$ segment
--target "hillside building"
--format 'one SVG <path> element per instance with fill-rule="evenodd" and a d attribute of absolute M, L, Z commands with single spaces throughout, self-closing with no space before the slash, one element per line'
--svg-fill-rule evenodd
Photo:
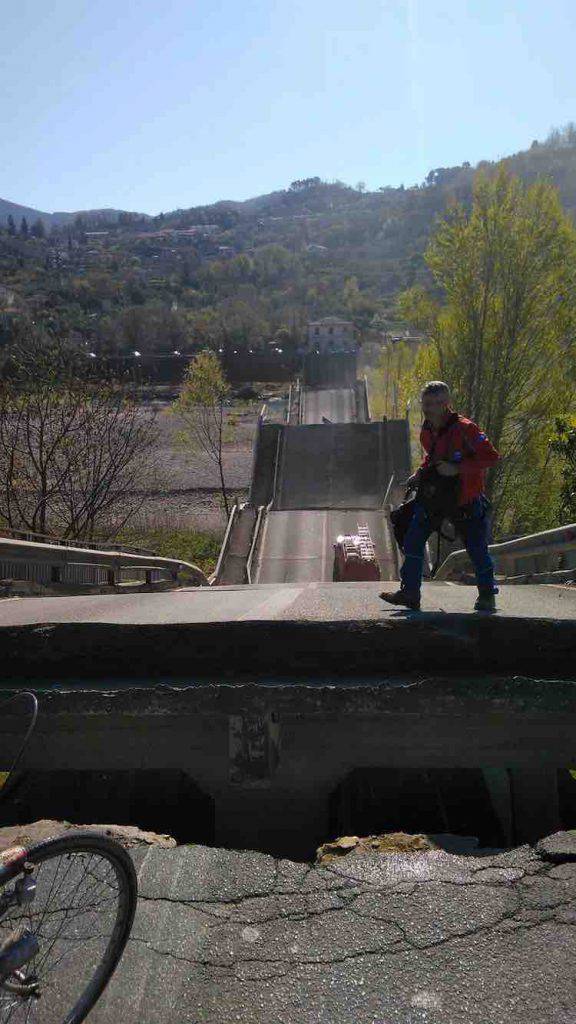
<path fill-rule="evenodd" d="M 355 351 L 356 347 L 354 328 L 354 323 L 337 317 L 329 316 L 316 321 L 308 322 L 305 347 L 305 352 L 318 352 L 322 354 L 329 353 Z"/>

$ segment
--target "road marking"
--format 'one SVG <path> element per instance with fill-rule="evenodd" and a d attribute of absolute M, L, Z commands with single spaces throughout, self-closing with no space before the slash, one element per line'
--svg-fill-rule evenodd
<path fill-rule="evenodd" d="M 300 586 L 298 587 L 288 587 L 278 592 L 271 596 L 267 596 L 249 611 L 242 615 L 238 616 L 237 621 L 259 619 L 263 617 L 268 618 L 273 618 L 283 611 L 296 601 L 303 591 L 305 587 Z"/>

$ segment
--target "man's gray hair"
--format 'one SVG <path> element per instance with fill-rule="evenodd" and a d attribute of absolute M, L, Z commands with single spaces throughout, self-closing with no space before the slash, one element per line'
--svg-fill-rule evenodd
<path fill-rule="evenodd" d="M 450 394 L 450 388 L 445 382 L 439 381 L 430 381 L 423 387 L 421 394 L 422 399 L 425 395 L 446 393 L 449 398 Z"/>

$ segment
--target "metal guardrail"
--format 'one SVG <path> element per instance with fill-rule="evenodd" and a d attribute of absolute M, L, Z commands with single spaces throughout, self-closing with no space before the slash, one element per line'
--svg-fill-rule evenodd
<path fill-rule="evenodd" d="M 277 437 L 274 467 L 274 472 L 272 488 L 272 495 L 269 503 L 269 507 L 272 507 L 276 499 L 276 495 L 278 478 L 278 474 L 280 451 L 283 440 L 283 435 L 279 432 Z"/>
<path fill-rule="evenodd" d="M 52 535 L 0 526 L 0 542 L 5 538 L 48 544 L 55 546 L 72 547 L 81 547 L 86 550 L 109 551 L 123 551 L 128 553 L 154 555 L 153 550 L 137 546 L 122 544 L 118 542 L 84 541 L 80 542 L 75 538 L 59 538 Z"/>
<path fill-rule="evenodd" d="M 371 422 L 371 412 L 369 390 L 367 375 L 365 374 L 363 378 L 364 384 L 365 398 L 365 402 L 366 422 Z"/>
<path fill-rule="evenodd" d="M 573 568 L 576 576 L 576 555 L 570 554 L 576 551 L 576 524 L 570 524 L 563 527 L 517 538 L 512 540 L 489 546 L 490 553 L 495 560 L 497 575 L 525 581 L 528 576 L 538 575 Z M 459 550 L 450 554 L 439 568 L 434 578 L 438 580 L 445 580 L 460 576 L 470 570 L 471 564 L 466 551 Z M 525 562 L 533 561 L 533 567 L 528 571 Z M 569 560 L 573 565 L 566 564 Z"/>
<path fill-rule="evenodd" d="M 27 567 L 27 579 L 45 582 L 60 583 L 71 569 L 91 570 L 93 577 L 97 575 L 94 570 L 104 571 L 108 585 L 115 585 L 121 579 L 121 573 L 130 570 L 144 574 L 147 583 L 153 582 L 153 574 L 166 575 L 175 583 L 179 574 L 185 572 L 192 576 L 196 585 L 208 585 L 208 581 L 203 571 L 192 563 L 145 553 L 136 553 L 125 550 L 108 549 L 69 544 L 45 543 L 0 537 L 0 572 L 3 566 Z M 93 579 L 86 582 L 103 582 L 98 578 Z"/>
<path fill-rule="evenodd" d="M 248 584 L 253 584 L 253 562 L 259 538 L 260 531 L 264 513 L 269 510 L 271 503 L 267 506 L 261 506 L 259 507 L 251 544 L 246 564 L 246 575 Z"/>
<path fill-rule="evenodd" d="M 211 585 L 217 584 L 222 568 L 225 559 L 228 552 L 232 530 L 239 511 L 237 500 L 235 501 L 231 511 L 223 540 L 215 569 L 211 581 Z"/>
<path fill-rule="evenodd" d="M 300 425 L 304 423 L 304 389 L 301 380 L 299 380 L 298 399 L 298 412 L 297 425 Z"/>

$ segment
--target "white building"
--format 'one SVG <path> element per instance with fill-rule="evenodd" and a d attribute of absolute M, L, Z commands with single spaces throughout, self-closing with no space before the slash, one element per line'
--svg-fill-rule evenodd
<path fill-rule="evenodd" d="M 307 328 L 306 351 L 311 352 L 317 351 L 323 353 L 354 351 L 356 347 L 354 335 L 354 326 L 353 322 L 330 316 L 316 321 L 309 322 Z"/>

